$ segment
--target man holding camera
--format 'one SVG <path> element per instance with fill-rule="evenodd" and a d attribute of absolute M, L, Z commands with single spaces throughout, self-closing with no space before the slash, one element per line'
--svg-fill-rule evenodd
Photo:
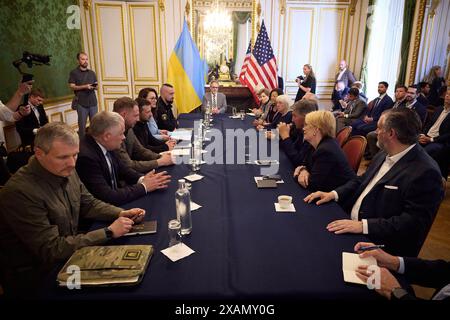
<path fill-rule="evenodd" d="M 88 68 L 88 57 L 86 53 L 82 52 L 77 54 L 77 58 L 79 66 L 70 72 L 68 83 L 70 87 L 74 92 L 75 96 L 72 102 L 72 108 L 77 110 L 78 116 L 79 137 L 84 137 L 85 134 L 87 117 L 89 116 L 89 121 L 97 113 L 98 109 L 97 100 L 95 92 L 97 88 L 97 78 L 95 72 L 89 69 Z"/>

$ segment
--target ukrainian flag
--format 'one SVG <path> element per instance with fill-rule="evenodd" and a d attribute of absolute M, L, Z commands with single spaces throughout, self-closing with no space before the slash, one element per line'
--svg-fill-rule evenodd
<path fill-rule="evenodd" d="M 174 86 L 175 92 L 175 96 L 174 101 L 179 113 L 187 113 L 201 105 L 204 94 L 205 78 L 205 64 L 200 57 L 199 52 L 190 34 L 186 21 L 184 21 L 182 32 L 169 59 L 168 66 L 168 82 Z"/>

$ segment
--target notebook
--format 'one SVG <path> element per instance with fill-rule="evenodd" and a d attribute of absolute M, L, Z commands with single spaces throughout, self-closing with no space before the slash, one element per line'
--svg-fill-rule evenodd
<path fill-rule="evenodd" d="M 150 234 L 156 233 L 157 231 L 157 222 L 158 221 L 155 220 L 151 221 L 146 221 L 142 223 L 133 225 L 132 229 L 127 233 L 123 236 L 139 235 Z"/>
<path fill-rule="evenodd" d="M 277 184 L 276 180 L 268 179 L 264 179 L 262 180 L 258 180 L 257 183 L 257 187 L 260 188 L 277 188 Z"/>

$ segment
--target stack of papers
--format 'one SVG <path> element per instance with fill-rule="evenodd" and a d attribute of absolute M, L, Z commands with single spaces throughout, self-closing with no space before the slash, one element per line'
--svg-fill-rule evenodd
<path fill-rule="evenodd" d="M 377 261 L 374 257 L 360 258 L 358 254 L 352 253 L 342 252 L 342 266 L 344 278 L 344 281 L 347 282 L 366 285 L 357 275 L 355 271 L 358 269 L 358 266 L 365 265 L 369 266 L 372 265 L 377 265 Z"/>

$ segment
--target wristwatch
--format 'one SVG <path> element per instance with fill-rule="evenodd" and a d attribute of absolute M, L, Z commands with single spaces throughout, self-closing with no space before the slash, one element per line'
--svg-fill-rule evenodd
<path fill-rule="evenodd" d="M 398 287 L 393 289 L 392 288 L 391 295 L 391 299 L 394 300 L 400 300 L 405 296 L 409 294 L 405 289 Z"/>
<path fill-rule="evenodd" d="M 113 238 L 113 232 L 108 228 L 110 227 L 105 227 L 104 230 L 107 238 L 109 239 Z"/>

